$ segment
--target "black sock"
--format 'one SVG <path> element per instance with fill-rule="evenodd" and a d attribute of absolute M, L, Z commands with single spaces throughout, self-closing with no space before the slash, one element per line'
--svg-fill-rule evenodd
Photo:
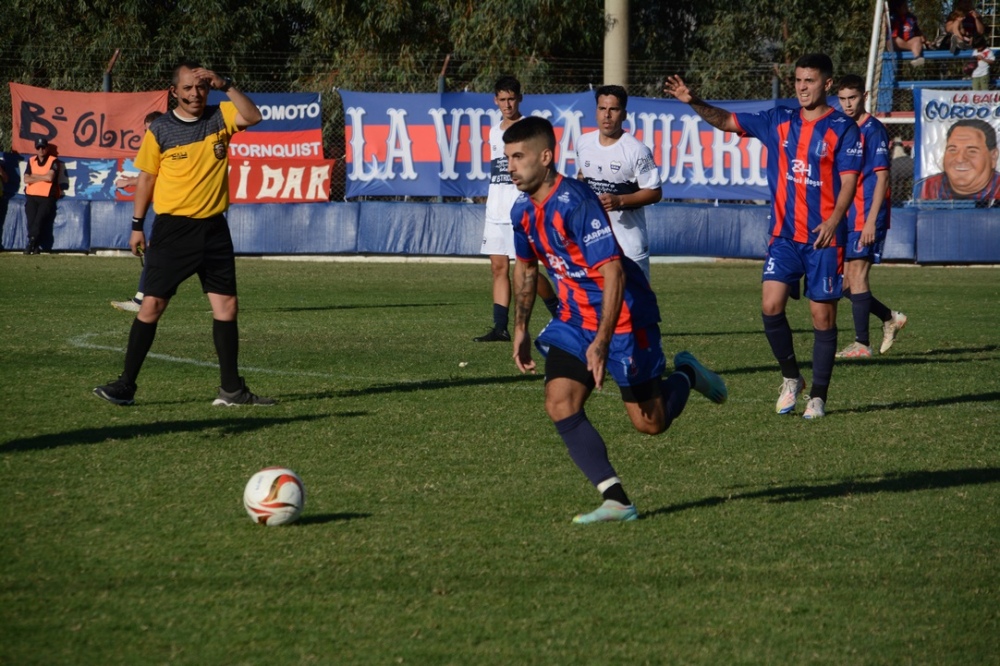
<path fill-rule="evenodd" d="M 134 385 L 141 368 L 154 340 L 157 327 L 157 323 L 145 323 L 136 318 L 133 322 L 130 332 L 122 377 Z"/>
<path fill-rule="evenodd" d="M 509 321 L 508 319 L 509 315 L 509 307 L 494 303 L 493 306 L 493 317 L 495 330 L 507 330 Z"/>
<path fill-rule="evenodd" d="M 860 293 L 852 293 L 850 297 L 852 308 L 852 315 L 855 331 L 855 341 L 866 346 L 870 346 L 870 341 L 869 320 L 871 313 L 873 299 L 869 291 Z"/>
<path fill-rule="evenodd" d="M 238 330 L 237 321 L 222 321 L 213 319 L 213 338 L 219 362 L 221 387 L 224 391 L 231 392 L 239 390 L 243 385 L 239 376 L 237 363 L 239 346 Z"/>
<path fill-rule="evenodd" d="M 619 482 L 606 489 L 602 494 L 603 499 L 615 501 L 630 507 L 631 503 L 620 482 Z"/>
<path fill-rule="evenodd" d="M 762 314 L 765 334 L 770 345 L 774 356 L 779 363 L 783 377 L 792 379 L 800 376 L 800 372 L 794 352 L 792 332 L 784 312 L 774 315 Z"/>

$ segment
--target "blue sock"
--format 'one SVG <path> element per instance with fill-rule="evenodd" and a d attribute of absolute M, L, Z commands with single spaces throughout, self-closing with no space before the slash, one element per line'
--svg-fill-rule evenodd
<path fill-rule="evenodd" d="M 892 317 L 892 310 L 886 306 L 873 296 L 872 297 L 870 311 L 876 317 L 883 322 L 889 321 Z"/>
<path fill-rule="evenodd" d="M 588 420 L 584 410 L 554 423 L 557 430 L 564 442 L 573 461 L 595 487 L 603 481 L 616 476 L 615 471 L 609 460 L 605 443 L 600 435 Z"/>
<path fill-rule="evenodd" d="M 813 366 L 813 386 L 829 386 L 833 368 L 836 351 L 838 329 L 834 327 L 828 330 L 822 331 L 814 329 Z M 821 397 L 815 396 L 810 392 L 811 397 Z"/>
<path fill-rule="evenodd" d="M 869 318 L 871 314 L 872 297 L 870 292 L 856 293 L 852 292 L 850 296 L 852 307 L 852 314 L 855 331 L 855 340 L 863 345 L 870 346 Z"/>
<path fill-rule="evenodd" d="M 694 380 L 683 370 L 678 369 L 661 382 L 661 396 L 663 401 L 666 424 L 666 428 L 669 428 L 673 420 L 680 416 L 686 405 Z"/>
<path fill-rule="evenodd" d="M 497 330 L 507 330 L 509 321 L 508 319 L 509 315 L 509 308 L 495 303 L 493 305 L 493 312 L 494 328 Z"/>
<path fill-rule="evenodd" d="M 770 345 L 774 356 L 779 363 L 784 378 L 799 378 L 800 373 L 794 351 L 792 332 L 784 312 L 774 315 L 767 315 L 762 313 L 765 334 Z"/>

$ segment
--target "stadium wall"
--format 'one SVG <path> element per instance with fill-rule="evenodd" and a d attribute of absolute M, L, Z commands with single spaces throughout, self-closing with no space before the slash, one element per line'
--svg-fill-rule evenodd
<path fill-rule="evenodd" d="M 247 204 L 231 206 L 229 220 L 237 253 L 249 255 L 341 254 L 447 256 L 478 256 L 480 247 L 484 206 L 480 204 L 364 201 L 321 204 Z M 660 203 L 646 208 L 651 256 L 689 256 L 761 259 L 766 251 L 768 235 L 768 206 Z M 991 210 L 925 210 L 895 207 L 883 257 L 887 260 L 925 264 L 1000 263 L 1000 215 Z M 127 249 L 132 209 L 131 202 L 60 200 L 53 231 L 53 251 L 90 252 L 106 249 Z M 26 245 L 23 195 L 0 202 L 2 249 L 19 250 Z"/>

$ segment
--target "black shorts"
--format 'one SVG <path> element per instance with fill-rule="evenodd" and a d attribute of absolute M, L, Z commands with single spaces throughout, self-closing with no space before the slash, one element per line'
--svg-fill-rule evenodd
<path fill-rule="evenodd" d="M 175 294 L 180 284 L 196 273 L 201 282 L 203 292 L 227 295 L 237 295 L 234 247 L 226 218 L 222 215 L 201 219 L 170 215 L 156 215 L 145 261 L 145 294 L 153 297 L 169 299 Z"/>
<path fill-rule="evenodd" d="M 545 370 L 545 383 L 557 378 L 566 378 L 581 383 L 590 390 L 594 389 L 596 385 L 593 374 L 581 360 L 574 355 L 556 346 L 550 346 L 546 357 Z M 646 382 L 632 386 L 619 386 L 622 400 L 629 403 L 641 403 L 661 395 L 661 379 L 657 377 Z"/>

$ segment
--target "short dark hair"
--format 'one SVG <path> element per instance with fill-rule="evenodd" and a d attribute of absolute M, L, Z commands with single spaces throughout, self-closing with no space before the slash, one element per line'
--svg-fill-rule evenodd
<path fill-rule="evenodd" d="M 979 34 L 972 38 L 972 44 L 973 48 L 978 49 L 985 48 L 988 44 L 986 37 L 981 34 Z"/>
<path fill-rule="evenodd" d="M 144 117 L 144 123 L 147 124 L 151 123 L 158 118 L 164 114 L 160 111 L 153 111 L 149 113 Z"/>
<path fill-rule="evenodd" d="M 202 65 L 196 61 L 189 59 L 183 59 L 174 66 L 171 81 L 172 85 L 177 85 L 179 78 L 180 69 L 196 69 L 202 67 Z"/>
<path fill-rule="evenodd" d="M 515 96 L 520 97 L 521 95 L 521 84 L 514 76 L 501 76 L 496 82 L 494 86 L 494 91 L 495 95 L 499 95 L 500 92 L 512 92 Z"/>
<path fill-rule="evenodd" d="M 538 116 L 528 116 L 513 124 L 503 133 L 503 140 L 505 144 L 522 142 L 539 138 L 545 140 L 548 149 L 555 151 L 556 141 L 553 125 L 546 119 Z"/>
<path fill-rule="evenodd" d="M 836 92 L 847 89 L 856 90 L 863 93 L 866 89 L 864 80 L 861 76 L 854 74 L 847 74 L 840 79 L 836 88 Z"/>
<path fill-rule="evenodd" d="M 950 138 L 954 130 L 959 127 L 966 127 L 977 130 L 983 133 L 987 150 L 992 151 L 997 149 L 997 136 L 996 129 L 991 125 L 985 121 L 980 119 L 970 119 L 966 118 L 957 121 L 950 126 L 946 134 L 946 141 Z"/>
<path fill-rule="evenodd" d="M 833 74 L 833 66 L 832 61 L 829 56 L 823 53 L 810 53 L 802 56 L 796 61 L 795 68 L 806 68 L 818 70 L 824 78 L 832 78 Z"/>
<path fill-rule="evenodd" d="M 595 101 L 599 99 L 602 96 L 611 95 L 617 98 L 623 109 L 627 109 L 628 94 L 625 88 L 619 85 L 605 85 L 596 89 L 595 94 Z"/>

